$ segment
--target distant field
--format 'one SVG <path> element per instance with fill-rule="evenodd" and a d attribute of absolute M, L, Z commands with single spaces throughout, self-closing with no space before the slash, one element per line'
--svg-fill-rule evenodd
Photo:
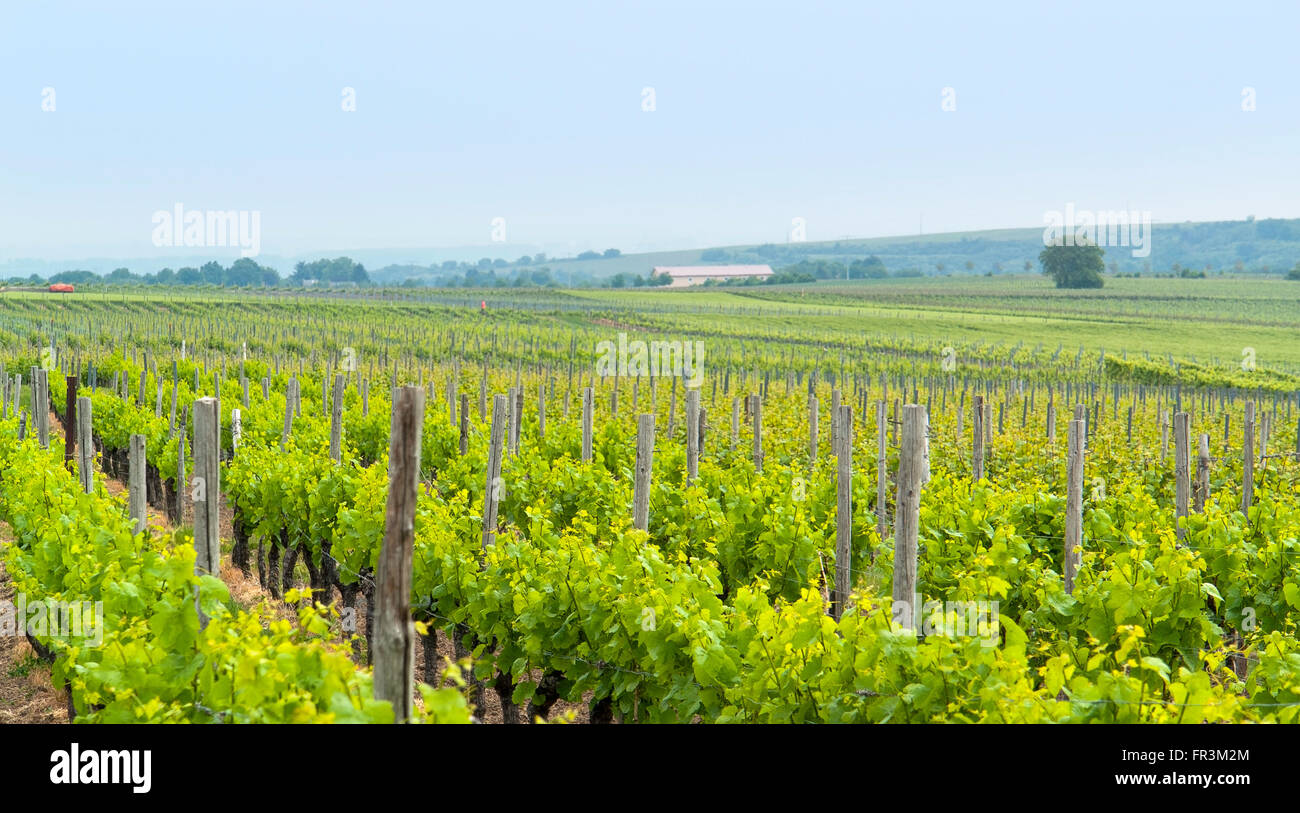
<path fill-rule="evenodd" d="M 928 277 L 778 286 L 693 289 L 543 289 L 533 288 L 378 290 L 347 293 L 144 290 L 53 295 L 42 292 L 5 292 L 0 301 L 93 312 L 97 303 L 131 300 L 144 308 L 149 301 L 202 310 L 201 303 L 216 300 L 246 303 L 343 302 L 357 298 L 404 308 L 426 303 L 476 310 L 483 300 L 493 315 L 504 309 L 564 313 L 564 323 L 604 329 L 612 324 L 670 333 L 688 332 L 745 339 L 776 338 L 810 344 L 893 338 L 929 343 L 1078 348 L 1118 355 L 1168 357 L 1232 368 L 1247 346 L 1255 349 L 1258 366 L 1290 372 L 1300 371 L 1300 283 L 1274 278 L 1153 279 L 1109 278 L 1103 290 L 1058 290 L 1039 274 L 989 277 Z"/>
<path fill-rule="evenodd" d="M 1289 370 L 1300 368 L 1300 283 L 1276 279 L 1108 279 L 1105 288 L 1096 291 L 1058 290 L 1041 276 L 1024 276 L 893 279 L 786 286 L 696 290 L 594 290 L 573 292 L 574 296 L 611 306 L 651 312 L 663 309 L 705 312 L 701 324 L 737 320 L 741 325 L 760 316 L 762 329 L 850 331 L 948 341 L 1020 342 L 1122 353 L 1149 353 L 1223 364 L 1235 363 L 1245 347 L 1254 347 L 1259 365 Z"/>

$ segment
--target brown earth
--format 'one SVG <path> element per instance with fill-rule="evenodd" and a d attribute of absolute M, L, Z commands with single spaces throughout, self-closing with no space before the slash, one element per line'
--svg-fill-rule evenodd
<path fill-rule="evenodd" d="M 0 639 L 0 725 L 30 723 L 47 724 L 68 722 L 66 695 L 54 688 L 49 665 L 40 660 L 23 635 L 2 635 Z M 15 600 L 15 590 L 0 560 L 0 607 L 11 607 Z M 0 524 L 0 542 L 7 543 L 13 539 L 8 524 Z"/>

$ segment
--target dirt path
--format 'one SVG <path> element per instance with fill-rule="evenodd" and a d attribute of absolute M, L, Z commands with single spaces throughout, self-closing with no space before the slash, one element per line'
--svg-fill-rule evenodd
<path fill-rule="evenodd" d="M 0 635 L 0 725 L 31 723 L 47 724 L 68 722 L 66 699 L 63 692 L 54 690 L 50 667 L 39 659 L 23 635 L 12 635 Z M 7 612 L 16 604 L 15 589 L 0 560 L 0 612 Z M 0 522 L 0 545 L 12 542 L 12 534 L 8 525 Z"/>

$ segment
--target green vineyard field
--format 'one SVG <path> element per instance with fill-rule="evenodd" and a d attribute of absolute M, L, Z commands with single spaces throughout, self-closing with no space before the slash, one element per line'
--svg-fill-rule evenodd
<path fill-rule="evenodd" d="M 1247 292 L 1211 286 L 1182 298 L 1144 287 L 1068 302 L 1045 289 L 974 280 L 940 291 L 931 282 L 783 287 L 760 292 L 451 292 L 322 298 L 226 294 L 7 295 L 0 310 L 0 512 L 4 571 L 28 601 L 103 602 L 99 637 L 28 633 L 78 722 L 381 722 L 404 716 L 379 687 L 385 623 L 384 541 L 401 536 L 391 525 L 395 398 L 417 387 L 423 398 L 406 601 L 422 653 L 410 719 L 436 724 L 492 719 L 642 722 L 1295 722 L 1300 720 L 1300 360 L 1295 354 L 1296 301 L 1276 303 L 1233 325 L 1219 317 Z M 213 410 L 217 483 L 195 482 L 209 449 L 195 426 Z M 201 558 L 208 519 L 220 530 L 220 567 L 205 567 Z M 234 595 L 222 571 L 257 584 L 256 600 Z M 135 522 L 129 491 L 164 521 Z M 138 435 L 147 469 L 132 474 L 132 439 Z M 654 376 L 637 364 L 637 351 L 663 362 Z M 74 442 L 90 434 L 94 458 Z"/>

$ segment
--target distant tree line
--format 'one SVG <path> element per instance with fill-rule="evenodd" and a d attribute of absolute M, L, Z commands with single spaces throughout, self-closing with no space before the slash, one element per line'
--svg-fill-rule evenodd
<path fill-rule="evenodd" d="M 251 258 L 240 258 L 227 267 L 216 261 L 211 261 L 199 267 L 165 268 L 153 273 L 137 274 L 122 266 L 103 276 L 87 270 L 69 270 L 56 273 L 45 279 L 36 274 L 23 278 L 10 278 L 9 285 L 39 285 L 64 283 L 78 285 L 107 285 L 265 287 L 306 284 L 312 282 L 323 285 L 354 284 L 360 286 L 370 284 L 370 278 L 364 267 L 347 257 L 298 263 L 293 274 L 283 279 L 275 269 L 261 265 Z"/>

